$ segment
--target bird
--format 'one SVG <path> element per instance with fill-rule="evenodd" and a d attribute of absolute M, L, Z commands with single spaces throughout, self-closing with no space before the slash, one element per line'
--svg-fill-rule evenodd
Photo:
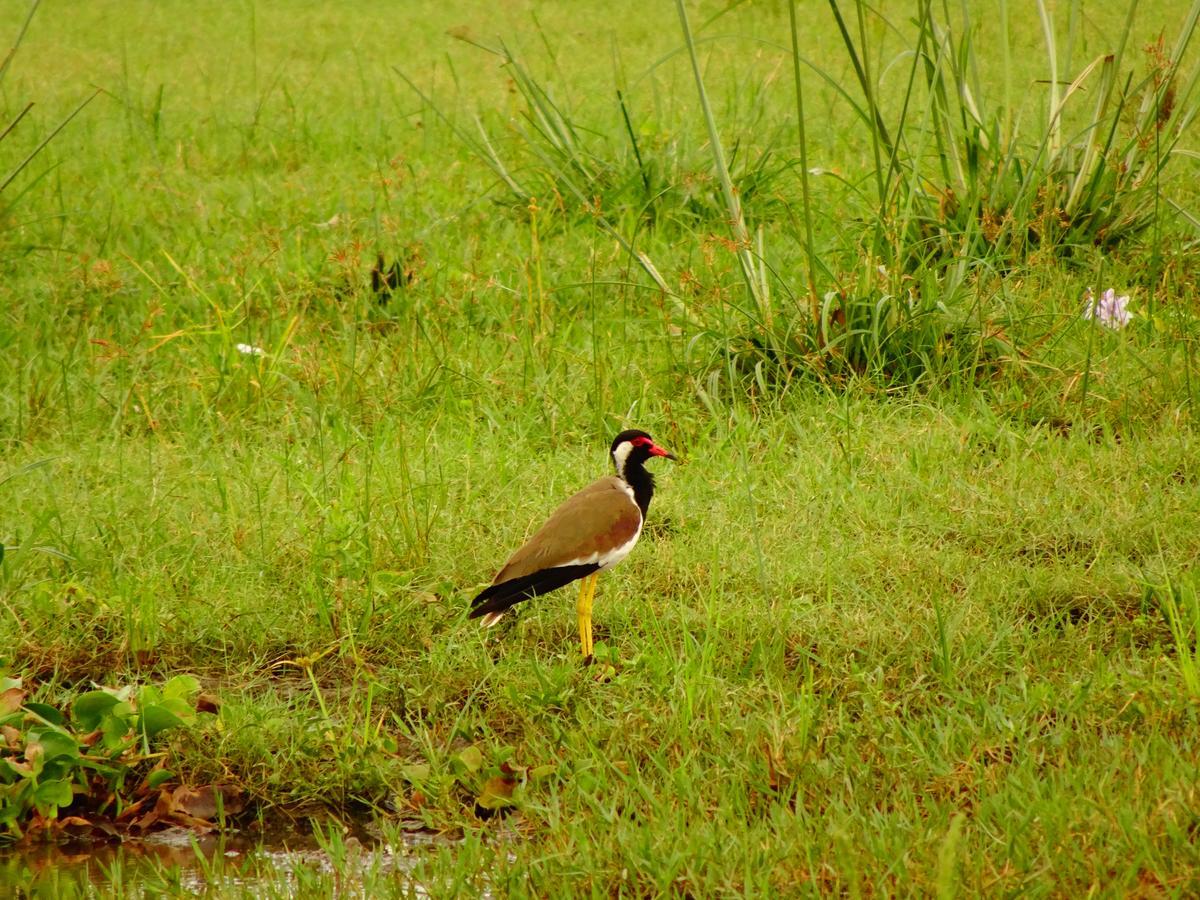
<path fill-rule="evenodd" d="M 542 526 L 501 568 L 490 585 L 472 600 L 469 618 L 480 618 L 484 627 L 493 627 L 514 605 L 582 579 L 577 609 L 580 644 L 585 661 L 593 657 L 592 606 L 599 573 L 616 565 L 628 555 L 639 539 L 654 490 L 654 478 L 644 467 L 651 457 L 678 458 L 655 442 L 645 430 L 623 430 L 613 440 L 609 450 L 616 474 L 600 478 L 563 502 Z"/>

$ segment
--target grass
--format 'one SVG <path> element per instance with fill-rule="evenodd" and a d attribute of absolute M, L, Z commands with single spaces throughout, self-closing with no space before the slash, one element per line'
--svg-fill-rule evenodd
<path fill-rule="evenodd" d="M 463 839 L 419 854 L 408 881 L 377 872 L 370 892 L 526 894 L 996 893 L 1189 895 L 1200 886 L 1196 830 L 1195 562 L 1199 558 L 1193 228 L 1172 204 L 1195 213 L 1196 160 L 1181 156 L 1163 173 L 1163 218 L 1139 241 L 1065 262 L 1050 254 L 952 279 L 938 263 L 877 289 L 929 305 L 909 323 L 929 377 L 793 360 L 783 376 L 747 348 L 743 243 L 731 242 L 676 10 L 497 6 L 487 13 L 447 5 L 404 19 L 391 7 L 223 6 L 181 28 L 182 7 L 96 3 L 61 21 L 35 16 L 3 84 L 6 111 L 38 103 L 0 147 L 7 172 L 98 85 L 105 89 L 19 175 L 0 215 L 4 305 L 0 320 L 0 656 L 39 700 L 61 705 L 97 684 L 155 683 L 190 672 L 223 704 L 212 725 L 171 734 L 171 769 L 193 784 L 234 783 L 264 817 L 296 808 L 378 816 L 389 833 L 418 825 Z M 569 592 L 545 598 L 489 634 L 463 618 L 469 597 L 558 500 L 604 471 L 607 441 L 624 425 L 644 427 L 685 462 L 658 464 L 659 486 L 642 546 L 599 585 L 594 623 L 614 669 L 580 666 Z M 766 212 L 746 201 L 752 259 L 783 329 L 809 311 L 808 259 L 832 260 L 873 222 L 862 196 L 876 178 L 872 141 L 833 84 L 857 84 L 832 16 L 816 8 L 798 24 L 814 67 L 803 71 L 807 155 L 813 176 L 810 238 L 797 173 L 775 173 Z M 797 158 L 794 87 L 786 4 L 688 7 L 705 89 L 729 156 Z M 647 221 L 633 201 L 611 224 L 669 289 L 545 178 L 531 132 L 503 125 L 529 107 L 495 57 L 445 33 L 465 26 L 482 44 L 502 40 L 614 176 L 614 203 L 641 196 L 645 163 L 677 193 Z M 1038 114 L 1040 22 L 1015 23 L 1014 90 Z M 1087 286 L 1133 294 L 1134 324 L 1114 333 L 1079 318 Z M 481 110 L 490 138 L 538 206 L 533 214 L 464 139 Z M 1071 26 L 1090 48 L 1119 34 L 1125 10 L 1090 11 Z M 413 274 L 384 304 L 369 289 L 377 252 Z M 964 324 L 986 366 L 947 346 L 939 298 Z M 868 16 L 872 72 L 891 59 L 894 34 Z M 975 47 L 984 78 L 1000 70 L 988 20 Z M 510 791 L 514 814 L 480 819 L 476 801 Z M 863 259 L 852 286 L 875 299 L 875 260 Z M 1157 22 L 1135 18 L 1128 49 L 1157 37 Z M 686 205 L 689 178 L 706 202 Z"/>

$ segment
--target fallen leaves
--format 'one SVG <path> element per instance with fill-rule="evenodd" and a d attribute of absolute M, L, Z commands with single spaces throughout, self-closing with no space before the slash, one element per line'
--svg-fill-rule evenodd
<path fill-rule="evenodd" d="M 122 812 L 115 821 L 124 823 L 130 831 L 144 833 L 153 829 L 169 826 L 179 826 L 202 832 L 212 831 L 223 817 L 236 815 L 245 809 L 245 797 L 238 788 L 225 784 L 211 784 L 196 788 L 183 785 L 161 788 L 155 793 L 150 793 Z"/>

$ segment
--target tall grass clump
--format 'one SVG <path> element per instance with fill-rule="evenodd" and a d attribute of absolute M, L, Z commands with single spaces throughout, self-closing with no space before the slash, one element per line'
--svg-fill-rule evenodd
<path fill-rule="evenodd" d="M 856 3 L 857 35 L 834 1 L 830 5 L 864 98 L 858 109 L 876 154 L 877 225 L 872 249 L 911 270 L 942 256 L 976 259 L 1004 267 L 1017 266 L 1038 250 L 1069 260 L 1089 248 L 1114 249 L 1141 237 L 1153 223 L 1160 207 L 1160 180 L 1197 111 L 1194 96 L 1200 65 L 1183 71 L 1184 56 L 1200 16 L 1200 4 L 1194 2 L 1171 42 L 1160 40 L 1144 48 L 1146 64 L 1140 75 L 1129 62 L 1128 39 L 1139 3 L 1131 2 L 1114 48 L 1102 51 L 1075 72 L 1061 72 L 1063 55 L 1070 59 L 1072 47 L 1060 48 L 1051 11 L 1039 0 L 1048 79 L 1035 87 L 1042 93 L 1042 115 L 1029 117 L 1009 96 L 998 97 L 980 74 L 983 52 L 965 4 L 956 20 L 948 5 L 925 0 L 919 5 L 904 91 L 894 111 L 868 66 L 875 49 L 869 45 L 862 19 L 875 13 Z M 1012 39 L 1007 4 L 999 4 L 1003 85 L 1013 84 Z"/>
<path fill-rule="evenodd" d="M 656 125 L 653 119 L 640 115 L 627 88 L 614 87 L 606 123 L 585 123 L 573 105 L 535 75 L 527 63 L 502 42 L 492 47 L 465 36 L 466 42 L 498 57 L 511 82 L 513 101 L 505 114 L 476 115 L 473 132 L 456 127 L 457 136 L 472 153 L 492 170 L 505 189 L 507 206 L 518 212 L 526 210 L 535 198 L 544 206 L 557 203 L 564 222 L 586 219 L 619 226 L 627 235 L 642 227 L 696 228 L 725 218 L 720 186 L 708 170 L 704 149 L 693 145 L 685 135 Z M 731 176 L 743 198 L 761 201 L 762 209 L 778 211 L 772 187 L 788 165 L 772 150 L 773 139 L 768 137 L 765 148 L 755 151 L 749 141 L 731 158 Z M 429 103 L 433 103 L 403 72 L 400 76 Z"/>
<path fill-rule="evenodd" d="M 961 260 L 947 260 L 914 273 L 896 268 L 894 256 L 881 242 L 880 218 L 863 217 L 848 230 L 839 228 L 832 242 L 817 247 L 808 167 L 800 52 L 801 38 L 795 6 L 790 7 L 791 43 L 798 136 L 802 231 L 797 235 L 803 248 L 803 265 L 791 267 L 770 260 L 760 225 L 756 241 L 750 239 L 745 200 L 734 184 L 725 160 L 718 124 L 707 94 L 695 40 L 683 0 L 677 0 L 676 6 L 708 135 L 714 170 L 723 190 L 727 219 L 745 285 L 745 305 L 735 305 L 739 314 L 724 335 L 723 352 L 735 359 L 741 372 L 752 372 L 759 387 L 786 382 L 803 371 L 825 379 L 867 375 L 886 386 L 973 378 L 1010 351 L 1004 326 L 993 322 L 984 309 L 985 292 L 970 277 L 972 268 Z M 792 278 L 780 275 L 786 270 L 806 273 Z M 820 292 L 818 278 L 829 288 Z"/>
<path fill-rule="evenodd" d="M 1200 592 L 1197 588 L 1196 579 L 1188 575 L 1175 579 L 1164 573 L 1162 584 L 1148 584 L 1148 593 L 1161 615 L 1169 631 L 1175 650 L 1174 666 L 1178 673 L 1184 689 L 1190 697 L 1200 699 Z"/>
<path fill-rule="evenodd" d="M 994 99 L 980 74 L 984 56 L 965 5 L 957 21 L 946 4 L 923 1 L 908 33 L 860 1 L 848 18 L 834 0 L 829 4 L 862 98 L 820 71 L 850 105 L 865 130 L 874 165 L 862 184 L 849 184 L 843 202 L 857 214 L 843 218 L 833 240 L 816 246 L 807 164 L 801 163 L 802 245 L 808 276 L 778 277 L 789 249 L 778 241 L 748 240 L 746 204 L 732 185 L 683 0 L 676 3 L 710 140 L 713 167 L 724 190 L 730 233 L 738 252 L 746 299 L 726 347 L 749 361 L 757 373 L 768 367 L 786 380 L 799 370 L 826 376 L 866 375 L 886 386 L 928 383 L 977 383 L 1008 363 L 1031 363 L 1032 344 L 1054 344 L 1040 322 L 1030 331 L 1030 314 L 1005 302 L 1002 280 L 1038 255 L 1092 266 L 1099 253 L 1130 246 L 1162 219 L 1161 180 L 1197 110 L 1194 98 L 1200 65 L 1184 70 L 1184 57 L 1200 16 L 1200 2 L 1193 3 L 1173 39 L 1147 46 L 1148 71 L 1139 77 L 1129 70 L 1126 46 L 1137 4 L 1131 3 L 1115 49 L 1100 54 L 1068 79 L 1061 75 L 1054 23 L 1044 3 L 1038 3 L 1050 72 L 1044 115 L 1028 126 L 1009 93 Z M 794 3 L 790 8 L 800 159 L 806 149 L 799 31 Z M 872 18 L 906 44 L 886 65 L 873 66 L 884 54 L 868 40 Z M 1000 4 L 1004 85 L 1014 81 L 1007 6 Z M 787 309 L 773 308 L 768 280 L 790 301 Z"/>
<path fill-rule="evenodd" d="M 446 123 L 466 149 L 493 172 L 501 189 L 497 201 L 516 216 L 543 230 L 543 237 L 565 232 L 574 224 L 589 223 L 617 242 L 660 292 L 678 301 L 678 291 L 670 286 L 642 245 L 641 235 L 650 231 L 668 238 L 704 234 L 723 228 L 726 216 L 722 180 L 711 172 L 705 146 L 693 143 L 686 133 L 638 113 L 636 101 L 620 85 L 613 90 L 608 123 L 582 122 L 582 114 L 548 82 L 536 76 L 526 61 L 502 42 L 492 47 L 460 33 L 458 38 L 501 59 L 514 96 L 507 112 L 475 115 L 471 128 L 464 128 L 451 118 L 428 93 L 398 68 L 397 73 L 432 112 Z M 774 148 L 784 129 L 763 127 L 767 139 L 738 142 L 725 170 L 739 197 L 754 201 L 761 216 L 783 215 L 778 186 L 793 161 L 781 158 Z M 678 302 L 675 309 L 690 318 Z"/>

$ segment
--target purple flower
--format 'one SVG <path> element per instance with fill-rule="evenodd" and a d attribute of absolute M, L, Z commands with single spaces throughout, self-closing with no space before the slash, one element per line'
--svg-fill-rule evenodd
<path fill-rule="evenodd" d="M 1130 299 L 1128 295 L 1117 297 L 1113 288 L 1104 291 L 1099 299 L 1095 299 L 1089 287 L 1086 296 L 1086 303 L 1083 315 L 1084 319 L 1094 319 L 1106 327 L 1115 330 L 1125 327 L 1130 321 L 1133 315 L 1128 308 Z"/>

